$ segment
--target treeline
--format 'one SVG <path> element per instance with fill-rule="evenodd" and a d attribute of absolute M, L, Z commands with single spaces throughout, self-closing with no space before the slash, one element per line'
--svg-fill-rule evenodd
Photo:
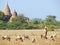
<path fill-rule="evenodd" d="M 52 15 L 48 15 L 44 20 L 38 18 L 30 19 L 27 17 L 26 17 L 22 14 L 18 14 L 18 16 L 11 21 L 13 22 L 11 22 L 4 20 L 5 17 L 3 12 L 1 10 L 0 12 L 0 29 L 17 29 L 15 30 L 22 29 L 42 29 L 46 26 L 47 26 L 49 30 L 58 29 L 60 28 L 60 21 L 58 21 L 56 20 L 56 16 Z"/>

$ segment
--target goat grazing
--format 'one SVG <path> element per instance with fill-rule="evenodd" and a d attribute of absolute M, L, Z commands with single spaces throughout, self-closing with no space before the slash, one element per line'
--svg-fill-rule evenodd
<path fill-rule="evenodd" d="M 53 34 L 53 36 L 52 34 L 50 38 L 54 41 L 56 40 L 54 39 L 56 36 L 56 34 Z"/>
<path fill-rule="evenodd" d="M 25 35 L 24 38 L 29 39 L 30 39 L 29 36 L 30 35 Z"/>
<path fill-rule="evenodd" d="M 16 37 L 16 41 L 19 40 L 21 40 L 23 43 L 23 38 L 24 40 L 23 36 L 19 35 Z"/>
<path fill-rule="evenodd" d="M 32 43 L 34 43 L 36 41 L 35 38 L 32 38 Z"/>
<path fill-rule="evenodd" d="M 8 36 L 6 35 L 1 38 L 4 40 L 6 39 L 10 41 L 12 39 Z"/>

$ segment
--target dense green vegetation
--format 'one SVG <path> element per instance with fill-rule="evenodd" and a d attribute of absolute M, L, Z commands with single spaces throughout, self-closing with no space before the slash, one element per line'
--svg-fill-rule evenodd
<path fill-rule="evenodd" d="M 30 19 L 29 18 L 24 16 L 23 14 L 17 14 L 19 15 L 15 18 L 14 18 L 12 22 L 6 21 L 4 19 L 5 17 L 3 12 L 1 10 L 0 12 L 0 29 L 42 29 L 46 26 L 47 26 L 49 30 L 58 29 L 60 28 L 60 21 L 58 21 L 56 20 L 56 16 L 52 15 L 48 15 L 44 20 L 38 18 Z"/>

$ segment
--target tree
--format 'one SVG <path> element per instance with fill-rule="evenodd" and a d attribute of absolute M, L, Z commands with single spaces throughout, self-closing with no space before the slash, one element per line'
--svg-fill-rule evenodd
<path fill-rule="evenodd" d="M 0 20 L 3 20 L 4 16 L 4 14 L 1 10 L 0 12 Z"/>
<path fill-rule="evenodd" d="M 6 23 L 4 21 L 0 20 L 0 29 L 6 29 Z"/>
<path fill-rule="evenodd" d="M 44 22 L 46 27 L 47 25 L 48 29 L 49 30 L 53 30 L 55 27 L 57 23 L 56 18 L 56 16 L 50 15 L 48 15 L 45 20 Z"/>
<path fill-rule="evenodd" d="M 34 18 L 33 20 L 32 18 L 32 22 L 35 24 L 39 24 L 42 23 L 42 20 L 38 18 Z"/>
<path fill-rule="evenodd" d="M 53 25 L 56 21 L 56 16 L 54 16 L 48 15 L 45 20 L 45 24 L 47 25 L 51 25 L 52 24 Z"/>
<path fill-rule="evenodd" d="M 24 16 L 23 14 L 19 14 L 18 16 L 18 20 L 23 23 L 27 23 L 29 20 L 29 18 Z"/>
<path fill-rule="evenodd" d="M 44 28 L 44 25 L 42 20 L 38 18 L 33 18 L 35 19 L 30 20 L 28 24 L 28 29 L 39 29 Z"/>
<path fill-rule="evenodd" d="M 52 20 L 56 20 L 56 16 L 50 15 L 49 15 L 46 17 Z"/>
<path fill-rule="evenodd" d="M 12 22 L 10 22 L 7 25 L 8 28 L 10 29 L 11 28 L 11 29 L 26 29 L 28 24 L 28 20 L 30 19 L 21 14 L 21 15 L 19 15 L 16 17 L 12 19 Z M 9 27 L 11 27 L 9 28 Z"/>

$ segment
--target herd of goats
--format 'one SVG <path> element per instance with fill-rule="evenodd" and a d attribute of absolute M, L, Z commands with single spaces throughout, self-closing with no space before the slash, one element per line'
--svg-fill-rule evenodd
<path fill-rule="evenodd" d="M 18 35 L 18 37 L 17 35 L 15 40 L 18 41 L 19 39 L 22 43 L 24 40 L 25 39 L 31 40 L 30 39 L 28 35 L 27 35 L 23 37 L 22 35 Z M 10 37 L 6 35 L 7 36 L 3 36 L 2 39 L 5 40 L 6 39 L 10 41 L 11 39 L 11 37 Z M 35 38 L 32 38 L 32 43 L 36 42 L 35 41 Z"/>
<path fill-rule="evenodd" d="M 19 35 L 17 36 L 16 36 L 15 40 L 18 41 L 19 40 L 23 42 L 25 38 L 26 39 L 30 40 L 30 39 L 29 35 L 21 36 L 23 35 Z M 42 38 L 47 39 L 48 39 L 47 34 L 48 30 L 47 32 L 47 28 L 45 28 L 45 35 L 41 34 L 40 36 L 42 40 Z M 9 41 L 11 41 L 11 37 L 7 35 L 1 37 L 3 38 L 1 39 L 5 40 L 5 39 Z M 54 41 L 55 41 L 56 34 L 54 34 L 49 37 Z M 36 38 L 33 38 L 31 40 L 33 44 L 36 40 Z"/>

